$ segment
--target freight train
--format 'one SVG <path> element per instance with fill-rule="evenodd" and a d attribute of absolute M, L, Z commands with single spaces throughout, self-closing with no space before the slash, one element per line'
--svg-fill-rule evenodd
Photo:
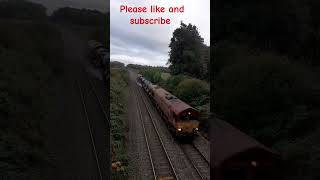
<path fill-rule="evenodd" d="M 153 84 L 141 75 L 138 75 L 137 80 L 155 105 L 159 112 L 161 116 L 165 121 L 173 135 L 179 138 L 186 137 L 191 139 L 198 134 L 199 128 L 199 112 L 195 109 L 186 103 L 176 97 L 164 89 L 157 85 Z"/>

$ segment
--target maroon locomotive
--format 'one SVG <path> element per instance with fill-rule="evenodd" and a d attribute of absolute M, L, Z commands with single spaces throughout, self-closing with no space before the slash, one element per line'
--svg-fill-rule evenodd
<path fill-rule="evenodd" d="M 199 126 L 199 122 L 198 118 L 199 116 L 199 112 L 186 103 L 176 97 L 164 89 L 157 85 L 153 84 L 140 75 L 139 75 L 137 79 L 141 84 L 146 93 L 147 93 L 159 111 L 161 115 L 168 125 L 169 126 L 169 130 L 173 132 L 177 137 L 192 137 L 197 134 Z"/>

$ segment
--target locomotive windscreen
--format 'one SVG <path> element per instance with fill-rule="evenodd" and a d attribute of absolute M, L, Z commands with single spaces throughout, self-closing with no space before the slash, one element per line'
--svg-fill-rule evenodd
<path fill-rule="evenodd" d="M 186 113 L 182 113 L 180 116 L 180 120 L 198 120 L 198 116 L 195 114 L 191 112 L 184 112 Z"/>

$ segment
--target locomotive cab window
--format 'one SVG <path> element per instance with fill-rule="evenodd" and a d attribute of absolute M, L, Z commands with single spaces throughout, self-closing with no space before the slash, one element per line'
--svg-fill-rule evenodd
<path fill-rule="evenodd" d="M 198 117 L 194 114 L 189 112 L 187 113 L 181 114 L 180 116 L 180 120 L 198 120 Z"/>

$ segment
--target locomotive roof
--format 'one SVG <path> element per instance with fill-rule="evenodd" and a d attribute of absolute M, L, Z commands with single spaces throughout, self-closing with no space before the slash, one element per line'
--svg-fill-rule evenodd
<path fill-rule="evenodd" d="M 196 110 L 186 103 L 176 97 L 164 89 L 158 86 L 155 86 L 155 90 L 157 94 L 169 104 L 176 115 L 178 115 L 182 112 L 188 110 L 194 111 L 197 112 Z"/>
<path fill-rule="evenodd" d="M 213 167 L 217 167 L 226 161 L 243 153 L 248 152 L 252 153 L 252 151 L 258 152 L 258 154 L 264 154 L 260 155 L 267 159 L 267 155 L 274 157 L 278 157 L 278 154 L 260 143 L 225 121 L 216 118 L 211 121 L 210 127 L 212 128 L 211 131 L 213 134 L 211 142 L 214 148 L 211 148 L 211 152 L 214 156 Z"/>

